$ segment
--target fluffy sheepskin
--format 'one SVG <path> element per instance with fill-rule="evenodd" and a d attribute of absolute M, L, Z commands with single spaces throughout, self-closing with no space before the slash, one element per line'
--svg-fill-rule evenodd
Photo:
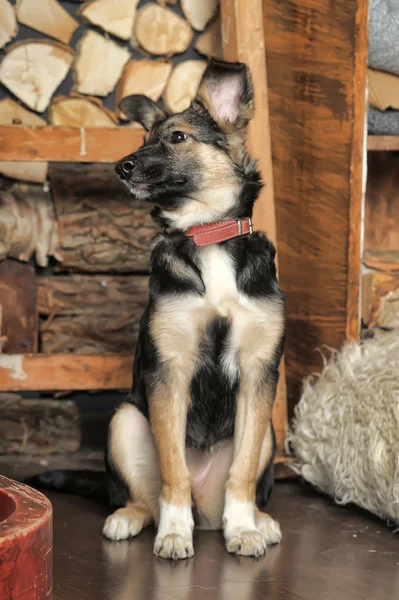
<path fill-rule="evenodd" d="M 353 343 L 344 346 L 340 353 L 334 352 L 325 362 L 322 373 L 305 381 L 302 397 L 296 408 L 294 421 L 288 439 L 295 458 L 294 470 L 320 490 L 330 495 L 340 504 L 354 503 L 380 517 L 399 523 L 399 330 L 366 341 L 360 345 Z"/>

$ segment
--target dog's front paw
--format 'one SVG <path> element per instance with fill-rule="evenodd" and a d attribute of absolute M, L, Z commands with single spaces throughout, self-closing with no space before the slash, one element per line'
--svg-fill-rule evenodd
<path fill-rule="evenodd" d="M 142 522 L 132 516 L 121 514 L 112 514 L 105 521 L 103 529 L 103 535 L 111 540 L 117 541 L 124 540 L 137 535 L 142 530 Z"/>
<path fill-rule="evenodd" d="M 280 543 L 282 535 L 279 523 L 265 513 L 258 512 L 256 519 L 256 525 L 260 532 L 265 542 L 266 546 L 268 546 Z"/>
<path fill-rule="evenodd" d="M 256 557 L 264 554 L 266 547 L 265 541 L 261 533 L 257 529 L 249 530 L 243 530 L 239 529 L 232 530 L 227 536 L 225 532 L 226 544 L 226 548 L 228 552 L 244 556 L 254 556 Z"/>
<path fill-rule="evenodd" d="M 154 546 L 154 554 L 163 558 L 169 558 L 174 560 L 190 558 L 194 553 L 192 540 L 192 536 L 184 536 L 173 533 L 165 535 L 157 535 Z"/>

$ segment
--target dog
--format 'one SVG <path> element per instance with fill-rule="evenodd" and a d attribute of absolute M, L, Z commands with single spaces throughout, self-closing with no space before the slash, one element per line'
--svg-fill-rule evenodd
<path fill-rule="evenodd" d="M 284 339 L 285 320 L 284 299 L 276 280 L 275 248 L 262 232 L 253 232 L 251 218 L 254 204 L 263 185 L 256 162 L 245 149 L 245 131 L 254 111 L 254 95 L 250 73 L 244 64 L 213 61 L 207 67 L 192 105 L 179 114 L 168 115 L 147 97 L 135 95 L 122 99 L 120 108 L 130 120 L 140 123 L 146 131 L 144 144 L 138 151 L 123 158 L 115 167 L 123 187 L 133 199 L 150 203 L 154 220 L 162 230 L 152 245 L 148 304 L 141 321 L 135 356 L 133 388 L 126 401 L 118 408 L 110 422 L 107 453 L 107 485 L 111 504 L 120 507 L 106 519 L 102 533 L 111 540 L 129 539 L 153 522 L 158 527 L 153 552 L 162 558 L 183 559 L 193 556 L 193 528 L 223 530 L 227 552 L 256 557 L 281 539 L 280 525 L 260 509 L 269 498 L 273 484 L 274 435 L 271 418 Z"/>

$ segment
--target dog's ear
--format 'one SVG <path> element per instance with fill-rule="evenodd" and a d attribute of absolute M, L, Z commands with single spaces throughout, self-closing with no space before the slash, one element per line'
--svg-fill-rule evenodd
<path fill-rule="evenodd" d="M 231 63 L 220 61 L 211 61 L 204 74 L 197 93 L 196 100 L 206 108 L 216 122 L 221 126 L 229 122 L 233 124 L 238 128 L 245 127 L 254 114 L 254 95 L 252 81 L 250 73 L 246 65 L 239 63 Z"/>
<path fill-rule="evenodd" d="M 140 123 L 148 132 L 156 122 L 163 120 L 166 116 L 163 110 L 158 107 L 151 99 L 143 95 L 131 95 L 122 99 L 119 104 L 119 108 L 126 116 L 126 117 L 132 121 Z"/>

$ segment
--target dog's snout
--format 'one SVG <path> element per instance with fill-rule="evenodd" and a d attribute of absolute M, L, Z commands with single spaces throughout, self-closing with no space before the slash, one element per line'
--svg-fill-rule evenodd
<path fill-rule="evenodd" d="M 133 172 L 136 167 L 137 163 L 137 159 L 133 157 L 129 157 L 129 158 L 122 161 L 121 163 L 121 167 L 124 174 L 128 176 Z"/>

